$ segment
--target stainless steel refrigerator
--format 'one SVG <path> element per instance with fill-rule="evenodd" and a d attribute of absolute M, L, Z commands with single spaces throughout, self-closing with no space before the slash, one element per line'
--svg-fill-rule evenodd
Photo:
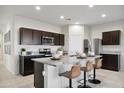
<path fill-rule="evenodd" d="M 84 39 L 84 53 L 86 53 L 87 55 L 88 51 L 92 51 L 96 54 L 94 55 L 99 55 L 101 50 L 101 39 L 96 38 L 94 39 L 90 42 L 88 39 Z"/>

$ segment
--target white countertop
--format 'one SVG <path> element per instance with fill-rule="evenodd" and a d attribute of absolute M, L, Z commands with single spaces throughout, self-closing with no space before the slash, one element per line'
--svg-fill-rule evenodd
<path fill-rule="evenodd" d="M 119 55 L 122 54 L 118 51 L 101 51 L 100 54 L 114 54 Z"/>
<path fill-rule="evenodd" d="M 93 60 L 97 58 L 98 58 L 102 57 L 99 55 L 97 55 L 93 57 L 88 57 L 85 59 L 77 59 L 76 57 L 72 57 L 66 56 L 62 57 L 61 60 L 53 60 L 49 59 L 52 57 L 44 58 L 38 58 L 32 59 L 33 61 L 38 62 L 49 65 L 57 67 L 55 66 L 59 66 L 65 64 L 74 64 L 88 61 L 89 60 Z"/>

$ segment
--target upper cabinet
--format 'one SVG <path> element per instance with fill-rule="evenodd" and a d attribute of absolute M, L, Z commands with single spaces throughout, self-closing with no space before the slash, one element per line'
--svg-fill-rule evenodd
<path fill-rule="evenodd" d="M 54 33 L 43 31 L 37 30 L 26 28 L 22 28 L 24 27 L 20 28 L 20 44 L 23 45 L 44 45 L 44 43 L 42 41 L 43 37 L 47 37 L 45 38 L 50 37 L 52 37 L 54 41 L 53 40 L 54 44 L 55 45 L 59 45 L 64 46 L 64 35 L 62 34 Z"/>
<path fill-rule="evenodd" d="M 119 30 L 115 30 L 117 31 L 104 32 L 102 34 L 102 45 L 120 45 L 120 35 L 121 31 Z"/>
<path fill-rule="evenodd" d="M 20 44 L 28 45 L 26 44 L 31 45 L 32 43 L 32 39 L 33 41 L 32 35 L 33 37 L 33 31 L 30 29 L 24 28 L 20 28 Z"/>
<path fill-rule="evenodd" d="M 60 39 L 59 43 L 60 41 L 60 45 L 64 46 L 64 35 L 62 34 L 59 35 L 59 41 Z"/>
<path fill-rule="evenodd" d="M 60 45 L 59 34 L 55 33 L 54 34 L 54 45 Z"/>
<path fill-rule="evenodd" d="M 45 37 L 53 37 L 53 33 L 49 32 L 42 31 L 42 36 Z"/>
<path fill-rule="evenodd" d="M 32 40 L 33 40 L 32 43 L 34 45 L 41 45 L 41 38 L 42 32 L 40 31 L 33 30 L 33 34 L 32 37 L 33 35 Z"/>

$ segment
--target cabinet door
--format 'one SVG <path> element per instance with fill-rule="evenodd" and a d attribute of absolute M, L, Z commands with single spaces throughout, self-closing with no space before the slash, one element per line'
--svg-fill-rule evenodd
<path fill-rule="evenodd" d="M 64 46 L 64 35 L 62 34 L 60 34 L 59 39 L 60 39 L 59 44 L 60 42 L 60 45 Z"/>
<path fill-rule="evenodd" d="M 112 31 L 111 34 L 111 40 L 112 38 L 111 42 L 112 40 L 112 45 L 119 45 L 120 43 L 120 31 Z"/>
<path fill-rule="evenodd" d="M 107 55 L 102 54 L 102 59 L 103 57 L 102 63 L 102 67 L 103 69 L 107 69 L 108 66 L 108 62 Z"/>
<path fill-rule="evenodd" d="M 60 45 L 59 42 L 60 42 L 59 38 L 59 34 L 55 33 L 54 34 L 54 45 Z"/>
<path fill-rule="evenodd" d="M 111 42 L 111 37 L 110 32 L 103 32 L 102 38 L 103 40 L 102 41 L 102 45 L 109 45 Z"/>
<path fill-rule="evenodd" d="M 33 30 L 33 45 L 41 45 L 41 36 L 42 32 L 41 31 Z"/>
<path fill-rule="evenodd" d="M 119 61 L 118 63 L 119 59 L 118 61 L 119 56 L 117 55 L 111 55 L 110 59 L 111 57 L 111 65 L 110 63 L 111 68 L 110 69 L 115 71 L 119 71 Z"/>
<path fill-rule="evenodd" d="M 32 37 L 33 33 L 32 35 L 32 30 L 30 29 L 25 28 L 21 28 L 20 31 L 20 44 L 31 45 L 32 44 L 32 40 L 33 38 Z"/>
<path fill-rule="evenodd" d="M 31 59 L 31 57 L 25 57 L 24 60 L 24 73 L 25 75 L 29 75 L 34 73 L 34 63 Z"/>

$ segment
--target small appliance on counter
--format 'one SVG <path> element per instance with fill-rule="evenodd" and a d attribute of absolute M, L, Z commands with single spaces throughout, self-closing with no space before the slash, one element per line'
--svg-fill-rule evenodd
<path fill-rule="evenodd" d="M 47 48 L 43 49 L 39 49 L 39 54 L 45 54 L 43 55 L 47 56 L 51 57 L 52 56 L 51 49 L 50 48 Z"/>
<path fill-rule="evenodd" d="M 31 55 L 32 53 L 32 51 L 27 51 L 26 53 L 27 55 Z"/>

